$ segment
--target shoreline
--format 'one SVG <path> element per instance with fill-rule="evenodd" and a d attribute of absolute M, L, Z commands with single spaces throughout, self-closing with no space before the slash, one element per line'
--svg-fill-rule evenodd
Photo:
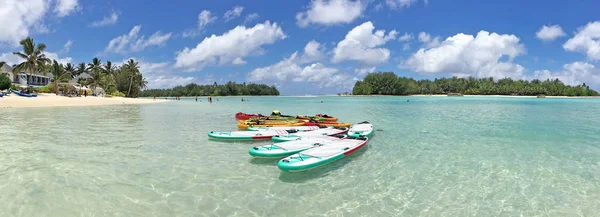
<path fill-rule="evenodd" d="M 134 98 L 114 97 L 110 98 L 90 96 L 86 97 L 72 97 L 58 96 L 54 94 L 48 94 L 42 93 L 37 96 L 32 98 L 17 96 L 19 95 L 11 94 L 0 98 L 0 108 L 30 108 L 53 107 L 66 107 L 89 106 L 115 105 L 136 104 L 147 104 L 168 102 L 170 100 L 159 99 L 155 100 L 151 99 Z"/>

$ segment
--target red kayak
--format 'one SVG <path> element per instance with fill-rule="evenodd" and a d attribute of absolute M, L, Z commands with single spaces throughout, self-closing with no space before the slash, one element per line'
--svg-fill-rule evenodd
<path fill-rule="evenodd" d="M 257 114 L 248 114 L 240 112 L 239 112 L 235 114 L 235 118 L 239 120 L 247 120 L 251 118 L 257 118 L 263 115 Z"/>

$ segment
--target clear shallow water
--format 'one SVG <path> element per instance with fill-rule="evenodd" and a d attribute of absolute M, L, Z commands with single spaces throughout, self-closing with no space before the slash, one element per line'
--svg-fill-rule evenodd
<path fill-rule="evenodd" d="M 161 104 L 60 108 L 0 109 L 0 216 L 428 216 L 595 216 L 600 210 L 600 99 L 537 99 L 474 97 L 249 97 L 250 101 L 242 103 L 236 96 L 210 104 L 189 99 Z M 233 114 L 238 111 L 269 113 L 273 108 L 288 114 L 311 114 L 322 112 L 335 115 L 348 122 L 371 121 L 378 130 L 366 148 L 349 157 L 315 170 L 302 173 L 282 173 L 276 166 L 276 160 L 256 160 L 247 155 L 248 148 L 268 143 L 228 143 L 207 140 L 206 132 L 212 130 L 228 131 L 236 129 Z"/>

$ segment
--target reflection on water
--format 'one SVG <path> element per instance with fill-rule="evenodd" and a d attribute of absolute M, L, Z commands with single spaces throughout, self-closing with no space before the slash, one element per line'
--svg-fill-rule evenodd
<path fill-rule="evenodd" d="M 593 99 L 526 99 L 475 97 L 247 97 L 250 101 L 242 103 L 239 98 L 227 97 L 210 104 L 189 99 L 161 104 L 60 108 L 0 109 L 0 216 L 313 216 L 550 216 L 593 216 L 600 212 L 600 145 L 600 115 L 600 101 Z M 378 130 L 365 149 L 326 166 L 302 173 L 284 173 L 277 169 L 277 159 L 253 159 L 248 154 L 248 148 L 270 142 L 247 143 L 210 141 L 205 134 L 209 131 L 228 131 L 236 129 L 233 114 L 239 111 L 254 113 L 267 113 L 275 109 L 290 114 L 328 113 L 348 122 L 370 121 Z"/>

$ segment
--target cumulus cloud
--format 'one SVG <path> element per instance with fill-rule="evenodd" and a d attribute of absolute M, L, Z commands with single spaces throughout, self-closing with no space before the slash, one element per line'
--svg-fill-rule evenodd
<path fill-rule="evenodd" d="M 384 62 L 388 60 L 391 52 L 388 49 L 379 47 L 387 42 L 396 38 L 397 34 L 395 30 L 390 31 L 386 36 L 385 30 L 380 30 L 374 31 L 374 25 L 369 21 L 355 27 L 347 33 L 344 40 L 340 41 L 334 49 L 333 54 L 332 62 L 336 63 L 348 60 L 358 61 L 363 64 L 373 66 Z"/>
<path fill-rule="evenodd" d="M 427 48 L 436 47 L 440 45 L 440 38 L 441 37 L 437 36 L 433 38 L 432 39 L 431 35 L 425 32 L 420 32 L 418 36 L 418 40 L 423 43 L 423 47 L 424 46 Z"/>
<path fill-rule="evenodd" d="M 224 18 L 226 22 L 234 19 L 240 16 L 244 9 L 244 7 L 240 6 L 236 6 L 230 10 L 226 11 L 223 17 L 223 20 Z"/>
<path fill-rule="evenodd" d="M 96 27 L 100 27 L 112 25 L 117 23 L 119 16 L 119 14 L 115 12 L 112 12 L 110 15 L 105 17 L 101 20 L 92 22 L 91 26 Z"/>
<path fill-rule="evenodd" d="M 134 59 L 138 64 L 140 68 L 140 71 L 148 83 L 148 89 L 156 89 L 169 88 L 174 87 L 180 85 L 186 85 L 193 82 L 198 79 L 189 76 L 185 77 L 176 75 L 172 70 L 172 65 L 168 62 L 149 62 L 137 59 L 132 57 L 122 61 L 121 64 L 126 64 L 129 59 Z"/>
<path fill-rule="evenodd" d="M 354 1 L 352 0 L 312 0 L 307 11 L 301 12 L 296 14 L 297 24 L 301 27 L 306 27 L 312 24 L 316 24 L 328 26 L 338 24 L 345 24 L 350 23 L 357 19 L 364 11 L 367 4 L 359 0 Z"/>
<path fill-rule="evenodd" d="M 538 70 L 534 72 L 534 78 L 542 80 L 551 79 L 555 79 L 557 78 L 567 85 L 579 85 L 585 83 L 588 85 L 600 85 L 600 70 L 593 65 L 589 63 L 583 62 L 574 62 L 563 66 L 563 70 L 558 71 L 542 70 Z"/>
<path fill-rule="evenodd" d="M 18 56 L 14 55 L 11 51 L 11 53 L 4 53 L 0 54 L 0 59 L 1 61 L 5 61 L 7 65 L 12 66 L 20 63 L 24 60 Z M 73 62 L 72 61 L 72 57 L 68 57 L 60 58 L 58 54 L 57 53 L 49 52 L 43 52 L 44 55 L 51 60 L 57 60 L 57 62 L 64 64 Z"/>
<path fill-rule="evenodd" d="M 339 72 L 339 70 L 335 68 L 325 66 L 324 64 L 317 61 L 307 61 L 309 56 L 316 56 L 315 53 L 320 53 L 319 49 L 320 45 L 318 42 L 311 41 L 304 47 L 304 54 L 300 55 L 298 52 L 294 52 L 291 56 L 271 65 L 264 67 L 255 69 L 248 73 L 248 81 L 254 82 L 258 81 L 262 82 L 269 81 L 275 82 L 279 84 L 289 82 L 308 82 L 316 85 L 319 87 L 341 86 L 347 89 L 354 81 L 349 77 L 351 76 Z"/>
<path fill-rule="evenodd" d="M 354 70 L 356 74 L 360 76 L 364 75 L 368 73 L 372 73 L 376 71 L 376 67 L 370 67 L 372 68 L 367 67 L 365 68 L 357 68 Z"/>
<path fill-rule="evenodd" d="M 301 58 L 302 63 L 303 62 L 311 62 L 323 59 L 325 55 L 324 53 L 325 53 L 324 49 L 320 43 L 314 40 L 312 40 L 308 42 L 304 48 L 304 53 Z"/>
<path fill-rule="evenodd" d="M 587 24 L 585 27 L 580 27 L 574 37 L 569 39 L 563 46 L 564 49 L 568 51 L 575 51 L 585 53 L 589 59 L 594 60 L 600 60 L 600 21 L 596 21 Z"/>
<path fill-rule="evenodd" d="M 56 60 L 59 63 L 63 64 L 72 63 L 72 58 L 70 57 L 60 58 L 58 54 L 57 53 L 49 52 L 43 52 L 47 58 L 49 58 L 52 62 L 52 60 Z"/>
<path fill-rule="evenodd" d="M 399 37 L 398 38 L 399 41 L 404 42 L 412 40 L 414 38 L 412 34 L 411 32 L 411 34 L 407 33 L 405 33 L 405 34 Z"/>
<path fill-rule="evenodd" d="M 221 35 L 214 35 L 207 37 L 194 48 L 190 48 L 186 47 L 177 53 L 175 66 L 183 69 L 187 71 L 192 71 L 200 69 L 207 65 L 214 64 L 232 64 L 245 62 L 243 58 L 261 49 L 263 45 L 272 44 L 279 40 L 286 38 L 286 36 L 278 24 L 267 21 L 265 23 L 257 24 L 251 28 L 247 28 L 244 26 L 238 26 Z"/>
<path fill-rule="evenodd" d="M 58 17 L 63 17 L 68 15 L 75 11 L 79 10 L 80 8 L 78 0 L 56 0 L 56 6 L 54 12 L 56 12 Z"/>
<path fill-rule="evenodd" d="M 407 8 L 414 4 L 418 2 L 420 0 L 385 0 L 386 5 L 390 8 L 392 9 Z M 424 0 L 424 4 L 428 4 L 428 0 Z"/>
<path fill-rule="evenodd" d="M 536 37 L 541 40 L 544 41 L 552 41 L 558 38 L 566 35 L 562 28 L 558 25 L 554 25 L 550 26 L 543 25 L 537 33 L 536 31 Z"/>
<path fill-rule="evenodd" d="M 492 77 L 499 78 L 509 77 L 516 78 L 522 77 L 524 69 L 521 65 L 511 62 L 514 58 L 525 53 L 525 49 L 523 45 L 519 43 L 519 38 L 513 35 L 490 33 L 486 31 L 481 31 L 475 36 L 461 33 L 448 38 L 439 45 L 428 49 L 422 48 L 411 56 L 399 66 L 402 68 L 409 68 L 421 73 L 452 73 L 458 76 Z M 503 57 L 508 57 L 508 61 L 499 61 Z"/>
<path fill-rule="evenodd" d="M 194 29 L 188 30 L 183 33 L 183 37 L 194 37 L 200 34 L 205 28 L 207 26 L 210 24 L 215 22 L 217 18 L 217 16 L 213 16 L 211 12 L 207 10 L 202 10 L 198 16 L 198 23 L 196 28 Z"/>
<path fill-rule="evenodd" d="M 138 52 L 143 50 L 148 47 L 153 46 L 161 46 L 165 44 L 171 38 L 171 33 L 164 34 L 159 31 L 155 32 L 152 36 L 147 39 L 143 36 L 138 35 L 141 29 L 141 25 L 137 25 L 132 28 L 129 33 L 118 37 L 111 40 L 108 45 L 105 49 L 105 53 L 113 52 L 118 53 Z"/>
<path fill-rule="evenodd" d="M 18 42 L 29 35 L 32 28 L 37 25 L 41 25 L 44 17 L 50 7 L 48 0 L 3 0 L 0 9 L 0 26 L 2 29 L 0 32 L 0 44 L 2 42 L 13 45 L 18 45 Z"/>

